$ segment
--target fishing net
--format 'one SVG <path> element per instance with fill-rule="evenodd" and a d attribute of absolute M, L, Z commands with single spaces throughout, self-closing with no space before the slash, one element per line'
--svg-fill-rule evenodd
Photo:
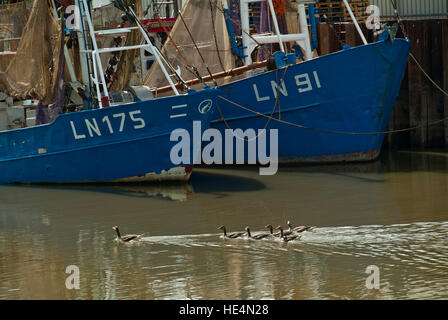
<path fill-rule="evenodd" d="M 120 52 L 116 54 L 119 60 L 118 65 L 114 67 L 114 72 L 111 76 L 112 80 L 109 86 L 110 90 L 117 91 L 122 90 L 129 85 L 134 72 L 134 62 L 140 51 L 137 49 Z M 123 20 L 124 12 L 117 8 L 113 3 L 96 9 L 92 12 L 92 16 L 94 27 L 96 31 L 126 27 L 130 26 L 129 22 Z M 131 46 L 140 44 L 142 40 L 141 32 L 135 29 L 128 33 L 102 35 L 97 38 L 97 43 L 100 48 L 112 48 L 118 46 Z M 133 6 L 135 12 L 137 17 L 141 17 L 143 13 L 142 6 L 142 1 L 129 0 L 122 3 L 126 6 Z M 105 72 L 110 66 L 109 61 L 114 54 L 110 53 L 101 55 L 102 64 Z M 117 44 L 115 38 L 121 37 L 121 43 Z"/>
<path fill-rule="evenodd" d="M 23 30 L 29 18 L 29 11 L 27 8 L 26 1 L 9 4 L 0 4 L 0 72 L 5 71 L 15 55 Z"/>
<path fill-rule="evenodd" d="M 135 62 L 136 58 L 140 57 L 140 49 L 125 51 L 123 56 L 120 62 L 117 72 L 117 76 L 112 86 L 112 90 L 122 90 L 130 84 L 133 71 L 136 64 Z M 133 30 L 130 34 L 126 39 L 127 45 L 131 46 L 140 44 L 142 40 L 142 35 L 140 30 Z M 135 1 L 134 5 L 135 11 L 137 17 L 143 16 L 142 1 Z M 140 79 L 144 76 L 140 74 Z"/>
<path fill-rule="evenodd" d="M 32 6 L 30 16 L 23 30 L 21 39 L 15 55 L 12 59 L 5 71 L 0 73 L 0 82 L 3 88 L 0 88 L 17 100 L 36 99 L 41 101 L 45 104 L 49 104 L 53 98 L 58 71 L 61 48 L 61 38 L 62 34 L 61 29 L 57 21 L 53 18 L 47 1 L 35 0 Z"/>
<path fill-rule="evenodd" d="M 231 47 L 221 6 L 221 1 L 213 0 L 187 0 L 181 13 L 184 23 L 179 16 L 170 34 L 172 38 L 167 40 L 161 52 L 173 66 L 180 69 L 183 79 L 187 81 L 197 79 L 195 75 L 188 66 L 190 64 L 197 68 L 199 74 L 203 77 L 209 74 L 208 67 L 211 73 L 216 73 L 228 70 L 234 68 L 234 60 L 232 56 Z M 169 85 L 159 65 L 154 63 L 145 78 L 144 84 L 153 88 L 159 88 Z M 196 44 L 199 50 L 200 54 L 194 45 Z M 219 81 L 226 81 L 225 78 Z M 199 84 L 197 88 L 202 87 Z M 205 63 L 201 60 L 204 59 Z"/>
<path fill-rule="evenodd" d="M 298 8 L 298 3 L 294 1 L 287 1 L 285 15 L 287 30 L 291 33 L 297 33 L 301 32 L 299 23 Z"/>

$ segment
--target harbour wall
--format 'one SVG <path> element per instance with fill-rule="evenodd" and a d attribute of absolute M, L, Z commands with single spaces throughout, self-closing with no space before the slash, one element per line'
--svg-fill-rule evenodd
<path fill-rule="evenodd" d="M 410 57 L 399 95 L 389 125 L 389 130 L 396 130 L 419 127 L 418 129 L 398 133 L 388 134 L 385 140 L 384 148 L 394 149 L 413 148 L 417 149 L 430 148 L 439 148 L 448 147 L 448 121 L 442 121 L 448 114 L 448 98 L 430 82 L 414 61 Z M 403 21 L 404 27 L 411 44 L 411 52 L 425 71 L 443 90 L 448 91 L 448 36 L 448 19 L 429 19 L 427 20 L 409 20 Z M 318 27 L 319 54 L 322 55 L 341 50 L 343 43 L 352 46 L 362 45 L 362 42 L 353 23 L 320 23 Z M 369 42 L 374 42 L 376 38 L 372 31 L 362 25 L 362 29 Z M 400 30 L 396 36 L 404 37 Z"/>

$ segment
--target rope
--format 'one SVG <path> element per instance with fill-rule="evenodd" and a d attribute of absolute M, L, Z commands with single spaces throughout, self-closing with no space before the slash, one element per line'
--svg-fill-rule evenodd
<path fill-rule="evenodd" d="M 409 53 L 410 56 L 417 66 L 430 82 L 443 94 L 448 97 L 448 93 L 436 83 L 424 69 L 412 53 Z M 446 118 L 447 120 L 448 118 L 448 117 Z"/>
<path fill-rule="evenodd" d="M 188 27 L 181 12 L 179 10 L 178 14 L 185 28 L 189 35 L 189 36 L 193 43 L 200 57 L 208 72 L 211 79 L 213 80 L 215 87 L 218 86 L 216 81 L 213 76 L 212 72 L 211 72 L 209 67 L 204 58 L 195 41 L 195 40 Z"/>
<path fill-rule="evenodd" d="M 226 69 L 221 58 L 216 32 L 215 19 L 214 15 L 215 13 L 213 7 L 212 0 L 209 0 L 210 9 L 211 19 L 213 31 L 214 40 L 217 54 L 220 65 L 223 71 L 226 71 Z"/>
<path fill-rule="evenodd" d="M 448 120 L 448 117 L 423 125 L 402 129 L 385 131 L 373 132 L 354 132 L 346 131 L 330 130 L 312 127 L 307 126 L 272 117 L 272 115 L 266 115 L 249 108 L 241 105 L 222 96 L 217 97 L 237 107 L 250 112 L 256 115 L 261 116 L 280 123 L 285 124 L 304 129 L 317 131 L 327 133 L 337 134 L 356 135 L 380 135 L 398 133 L 411 131 L 416 130 L 423 128 L 427 126 L 434 125 L 441 123 Z"/>
<path fill-rule="evenodd" d="M 129 21 L 133 22 L 138 26 L 145 32 L 147 33 L 147 31 L 144 26 L 140 21 L 131 7 L 124 4 L 122 0 L 112 0 L 112 2 L 117 8 L 125 13 L 129 20 Z M 175 68 L 174 67 L 165 56 L 162 51 L 160 51 L 157 47 L 153 46 L 155 51 L 154 54 L 159 54 L 162 59 L 167 66 L 178 80 L 178 83 L 181 83 L 184 87 L 184 89 L 188 89 L 188 86 L 181 76 L 177 73 Z"/>
<path fill-rule="evenodd" d="M 279 120 L 281 117 L 280 103 L 279 94 L 279 86 L 280 88 L 278 81 L 278 68 L 276 71 L 276 80 L 277 86 L 276 99 L 273 110 L 272 111 L 261 133 L 258 134 L 258 135 L 251 139 L 247 139 L 237 136 L 232 129 L 225 118 L 221 109 L 218 102 L 217 103 L 217 108 L 220 114 L 221 118 L 221 119 L 225 124 L 226 127 L 231 130 L 234 137 L 238 139 L 246 142 L 250 142 L 259 138 L 264 132 L 266 130 L 272 119 L 277 119 L 272 117 L 275 112 L 278 104 L 279 108 Z M 284 83 L 284 79 L 289 66 L 286 66 L 285 70 L 281 79 L 280 84 Z M 226 100 L 225 97 L 224 100 Z"/>
<path fill-rule="evenodd" d="M 172 37 L 170 32 L 167 29 L 162 21 L 158 12 L 155 12 L 154 14 L 159 24 L 171 42 L 181 58 L 183 59 L 186 66 L 185 68 L 191 73 L 202 83 L 204 83 L 204 81 L 197 68 L 188 61 Z"/>
<path fill-rule="evenodd" d="M 260 48 L 266 53 L 267 53 L 268 55 L 272 53 L 262 44 L 257 41 L 250 33 L 251 32 L 247 32 L 244 30 L 240 30 L 245 34 L 253 40 L 257 45 L 257 49 Z M 231 17 L 224 12 L 224 9 L 217 5 L 216 4 L 216 8 L 223 14 L 224 18 L 228 17 L 229 20 L 233 23 L 239 24 L 241 22 L 235 19 L 231 19 L 233 18 Z M 270 19 L 267 20 L 270 21 Z"/>
<path fill-rule="evenodd" d="M 279 112 L 279 118 L 272 117 L 273 113 L 272 111 L 271 115 L 266 115 L 247 107 L 241 105 L 222 96 L 217 97 L 237 107 L 252 113 L 269 119 L 263 131 L 267 128 L 268 123 L 272 120 L 281 123 L 304 129 L 334 134 L 357 135 L 381 135 L 399 133 L 414 131 L 427 127 L 434 126 L 444 122 L 448 120 L 448 117 L 421 125 L 402 129 L 374 132 L 355 132 L 335 130 L 330 130 L 312 127 L 307 126 L 283 120 L 280 119 L 280 109 Z M 424 69 L 413 54 L 410 51 L 409 55 L 420 70 L 431 83 L 443 94 L 448 97 L 448 92 L 438 85 Z M 394 7 L 398 23 L 406 38 L 407 38 L 406 32 L 400 16 L 396 7 L 396 4 L 391 0 L 392 4 Z M 218 109 L 228 128 L 230 129 L 226 121 L 218 104 Z M 275 111 L 277 103 L 279 103 L 278 99 L 279 95 L 277 89 L 277 100 L 274 107 L 274 112 Z M 286 71 L 283 77 L 284 78 Z"/>

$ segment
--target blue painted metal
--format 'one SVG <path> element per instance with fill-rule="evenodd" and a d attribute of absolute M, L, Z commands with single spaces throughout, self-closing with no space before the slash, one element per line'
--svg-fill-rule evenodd
<path fill-rule="evenodd" d="M 244 59 L 248 56 L 244 54 L 244 49 L 247 47 L 242 46 L 238 46 L 231 18 L 231 14 L 229 9 L 225 9 L 223 10 L 228 33 L 232 47 L 232 52 L 237 56 Z"/>
<path fill-rule="evenodd" d="M 188 180 L 192 167 L 184 167 L 173 164 L 170 159 L 170 150 L 177 142 L 170 142 L 171 132 L 175 129 L 185 129 L 192 135 L 193 121 L 201 121 L 202 131 L 209 127 L 213 111 L 200 108 L 202 102 L 206 101 L 215 103 L 219 89 L 207 89 L 199 91 L 192 91 L 188 94 L 92 110 L 83 111 L 59 115 L 53 123 L 29 128 L 0 132 L 0 183 L 58 183 L 168 180 Z"/>
<path fill-rule="evenodd" d="M 315 5 L 311 3 L 308 7 L 309 22 L 310 22 L 312 38 L 311 43 L 311 50 L 314 51 L 318 46 L 317 28 L 316 24 L 315 11 Z"/>
<path fill-rule="evenodd" d="M 391 114 L 400 88 L 408 58 L 410 46 L 408 40 L 396 39 L 393 43 L 388 39 L 382 41 L 345 50 L 279 69 L 267 72 L 222 86 L 222 97 L 236 103 L 232 104 L 218 97 L 217 104 L 227 122 L 223 121 L 220 112 L 216 111 L 212 126 L 222 131 L 226 130 L 228 125 L 231 129 L 278 129 L 279 141 L 278 150 L 280 159 L 286 161 L 325 161 L 370 160 L 378 155 L 384 139 L 384 134 L 371 135 L 339 134 L 301 128 L 273 121 L 243 109 L 237 105 L 252 109 L 260 113 L 305 126 L 327 130 L 351 132 L 383 132 L 387 129 Z M 279 102 L 274 111 L 275 95 L 278 91 Z M 281 79 L 284 79 L 284 88 Z"/>
<path fill-rule="evenodd" d="M 87 39 L 87 35 L 86 31 L 84 18 L 80 18 L 81 24 L 81 29 L 83 34 L 83 38 L 84 48 L 88 48 Z M 85 99 L 84 100 L 84 110 L 94 108 L 94 106 L 93 99 L 87 99 L 89 98 Z M 87 62 L 86 64 L 87 66 L 87 73 L 88 75 L 92 74 L 90 68 L 91 68 L 90 63 L 90 57 L 89 53 L 85 52 L 85 58 Z M 89 92 L 93 92 L 93 85 L 91 77 L 89 75 L 88 80 L 88 90 Z M 84 4 L 82 1 L 78 1 L 78 5 L 80 9 L 80 13 L 86 11 L 86 8 L 85 9 Z M 87 8 L 89 10 L 90 12 L 90 8 Z"/>
<path fill-rule="evenodd" d="M 300 46 L 296 44 L 296 45 L 293 46 L 293 49 L 297 58 L 299 59 L 303 59 L 304 55 L 302 50 Z"/>
<path fill-rule="evenodd" d="M 296 58 L 297 54 L 294 52 L 295 53 L 285 54 L 284 52 L 280 51 L 274 53 L 275 64 L 277 68 L 280 68 L 286 66 L 290 64 L 294 64 L 296 62 Z"/>

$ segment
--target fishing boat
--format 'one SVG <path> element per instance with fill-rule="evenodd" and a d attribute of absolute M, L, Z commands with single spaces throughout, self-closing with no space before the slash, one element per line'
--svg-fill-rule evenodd
<path fill-rule="evenodd" d="M 99 48 L 96 38 L 98 34 L 93 25 L 90 7 L 86 0 L 77 0 L 81 24 L 80 34 L 85 41 L 81 53 L 87 62 L 86 69 L 90 70 L 88 76 L 95 90 L 91 92 L 91 96 L 96 98 L 94 105 L 81 111 L 61 113 L 50 123 L 0 132 L 0 183 L 82 183 L 164 181 L 186 181 L 192 172 L 192 165 L 173 164 L 170 158 L 171 149 L 175 142 L 170 142 L 170 135 L 176 129 L 182 129 L 192 134 L 194 122 L 200 123 L 202 130 L 208 129 L 213 114 L 212 109 L 218 93 L 218 89 L 206 88 L 199 90 L 189 90 L 181 95 L 175 88 L 173 77 L 165 68 L 164 71 L 175 92 L 171 97 L 154 98 L 146 87 L 133 87 L 134 91 L 109 92 L 106 79 L 109 74 L 105 73 L 100 55 L 110 53 L 143 49 L 147 50 L 160 62 L 161 56 L 158 49 L 154 47 L 132 9 L 122 6 L 128 19 L 134 19 L 135 27 L 129 27 L 141 33 L 143 43 L 135 46 L 121 46 L 109 48 Z M 50 11 L 47 1 L 35 0 L 25 33 L 41 19 L 54 19 L 50 16 L 42 17 Z M 100 31 L 105 34 L 119 34 L 131 31 L 125 28 Z M 113 1 L 122 5 L 122 1 Z M 61 49 L 61 58 L 65 52 Z"/>
<path fill-rule="evenodd" d="M 278 25 L 276 11 L 272 0 L 263 1 L 273 27 L 271 34 L 255 33 L 249 28 L 255 13 L 249 14 L 249 5 L 262 1 L 239 0 L 239 12 L 240 44 L 235 39 L 235 16 L 231 14 L 228 1 L 223 0 L 220 11 L 227 27 L 228 35 L 217 41 L 216 33 L 209 36 L 209 48 L 215 48 L 218 53 L 228 52 L 229 46 L 244 66 L 219 71 L 216 61 L 205 60 L 216 73 L 206 77 L 211 78 L 225 77 L 221 86 L 222 92 L 218 98 L 212 126 L 224 134 L 226 130 L 242 129 L 244 134 L 236 137 L 248 141 L 265 138 L 255 134 L 257 129 L 264 129 L 269 140 L 269 129 L 278 129 L 278 154 L 280 162 L 314 162 L 318 163 L 373 160 L 378 157 L 404 74 L 411 45 L 407 39 L 398 39 L 391 28 L 384 31 L 377 42 L 368 43 L 352 12 L 348 0 L 341 0 L 352 17 L 364 45 L 355 47 L 344 46 L 343 50 L 320 56 L 313 54 L 312 42 L 308 29 L 307 17 L 313 29 L 313 14 L 306 15 L 305 4 L 311 8 L 313 1 L 297 1 L 296 6 L 300 33 L 282 34 Z M 280 49 L 269 57 L 267 61 L 253 61 L 254 50 L 265 44 L 276 45 Z M 193 31 L 197 29 L 194 19 L 188 19 L 184 27 Z M 147 76 L 147 84 L 154 84 L 155 69 Z M 200 1 L 189 0 L 187 6 L 198 7 Z M 227 41 L 230 45 L 219 48 L 216 44 Z M 165 52 L 173 52 L 173 48 L 166 44 Z M 204 49 L 203 33 L 198 35 Z M 287 42 L 296 44 L 288 50 Z M 175 34 L 171 34 L 175 41 L 180 40 Z M 203 7 L 211 1 L 203 1 Z M 188 45 L 180 43 L 182 49 Z M 229 0 L 235 6 L 235 1 Z M 203 21 L 197 23 L 207 24 Z"/>

